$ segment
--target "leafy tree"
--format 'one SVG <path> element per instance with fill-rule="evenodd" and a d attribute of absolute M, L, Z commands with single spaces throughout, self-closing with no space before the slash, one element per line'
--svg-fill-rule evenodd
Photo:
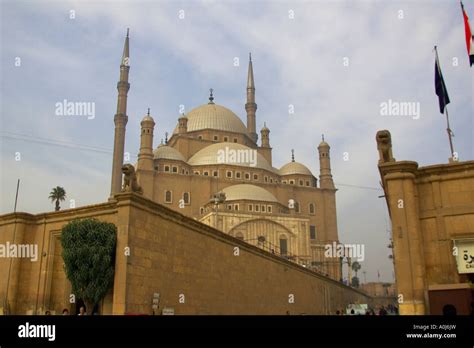
<path fill-rule="evenodd" d="M 360 263 L 356 261 L 357 262 L 352 263 L 352 269 L 355 273 L 357 278 L 357 274 L 358 272 L 361 268 L 361 267 Z"/>
<path fill-rule="evenodd" d="M 116 242 L 116 227 L 113 223 L 102 222 L 91 218 L 80 220 L 74 220 L 70 222 L 62 228 L 61 242 L 63 249 L 62 255 L 65 265 L 65 269 L 66 275 L 72 285 L 72 290 L 76 297 L 82 299 L 86 306 L 87 314 L 91 314 L 95 305 L 103 299 L 113 283 L 114 277 Z"/>
<path fill-rule="evenodd" d="M 352 282 L 351 286 L 353 287 L 357 287 L 358 288 L 360 284 L 359 280 L 360 279 L 356 276 L 352 278 Z"/>
<path fill-rule="evenodd" d="M 59 211 L 60 209 L 60 201 L 64 201 L 66 196 L 66 192 L 65 192 L 64 188 L 58 186 L 54 188 L 53 188 L 51 192 L 50 191 L 49 200 L 50 198 L 52 202 L 55 202 L 55 211 Z"/>

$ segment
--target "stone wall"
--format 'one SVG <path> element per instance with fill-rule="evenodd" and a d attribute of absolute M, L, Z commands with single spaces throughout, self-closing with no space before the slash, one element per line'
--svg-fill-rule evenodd
<path fill-rule="evenodd" d="M 474 161 L 455 162 L 418 168 L 418 163 L 411 161 L 391 161 L 378 164 L 385 189 L 385 195 L 392 222 L 392 233 L 397 284 L 397 296 L 401 295 L 403 300 L 400 306 L 400 314 L 430 314 L 429 302 L 430 290 L 435 286 L 444 285 L 448 288 L 454 284 L 472 283 L 473 274 L 458 274 L 454 249 L 456 240 L 470 240 L 474 238 Z"/>
<path fill-rule="evenodd" d="M 118 229 L 116 271 L 113 289 L 101 305 L 102 313 L 125 314 L 152 314 L 152 301 L 154 293 L 160 293 L 159 311 L 165 307 L 174 309 L 177 314 L 329 314 L 349 303 L 366 303 L 371 300 L 367 295 L 237 239 L 156 203 L 134 194 L 115 195 L 116 200 L 109 203 L 37 215 L 23 214 L 9 214 L 0 217 L 0 244 L 12 240 L 12 232 L 16 222 L 16 243 L 37 243 L 40 256 L 36 262 L 24 259 L 14 259 L 10 275 L 8 300 L 11 312 L 18 314 L 42 314 L 46 309 L 57 313 L 69 305 L 70 285 L 65 277 L 60 256 L 60 229 L 69 221 L 75 218 L 95 217 L 101 220 L 115 223 Z M 10 259 L 0 259 L 0 307 L 4 306 L 7 279 Z"/>

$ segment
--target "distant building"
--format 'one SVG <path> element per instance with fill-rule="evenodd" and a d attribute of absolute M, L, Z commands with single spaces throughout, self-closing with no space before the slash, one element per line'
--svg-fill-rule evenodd
<path fill-rule="evenodd" d="M 396 288 L 394 283 L 373 282 L 366 283 L 360 284 L 359 289 L 365 292 L 373 298 L 371 303 L 372 307 L 376 309 L 382 306 L 386 306 L 391 305 L 398 306 L 397 299 Z"/>
<path fill-rule="evenodd" d="M 468 161 L 419 167 L 416 161 L 397 161 L 393 158 L 390 132 L 385 130 L 378 132 L 376 137 L 380 158 L 378 164 L 392 225 L 393 252 L 397 286 L 397 296 L 399 300 L 400 314 L 442 314 L 444 310 L 454 306 L 458 314 L 469 314 L 474 297 L 473 293 L 474 269 L 474 161 Z"/>

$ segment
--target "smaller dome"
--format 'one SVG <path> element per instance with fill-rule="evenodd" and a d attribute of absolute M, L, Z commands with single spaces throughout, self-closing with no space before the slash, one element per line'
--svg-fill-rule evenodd
<path fill-rule="evenodd" d="M 318 148 L 321 147 L 329 147 L 329 144 L 323 140 L 322 142 L 321 140 L 321 142 L 318 147 Z"/>
<path fill-rule="evenodd" d="M 245 200 L 263 201 L 272 202 L 278 202 L 274 195 L 268 191 L 260 187 L 254 185 L 246 184 L 241 184 L 237 185 L 229 186 L 222 190 L 226 195 L 226 201 Z"/>
<path fill-rule="evenodd" d="M 289 175 L 294 174 L 309 175 L 313 176 L 312 175 L 311 171 L 304 165 L 298 162 L 289 162 L 280 168 L 279 173 L 280 171 L 280 175 Z"/>
<path fill-rule="evenodd" d="M 186 161 L 183 155 L 177 150 L 169 146 L 164 144 L 160 144 L 153 152 L 153 155 L 154 159 L 163 159 L 176 160 L 186 162 Z"/>
<path fill-rule="evenodd" d="M 154 120 L 151 116 L 147 115 L 142 119 L 142 123 L 143 122 L 147 121 L 154 122 Z"/>
<path fill-rule="evenodd" d="M 142 122 L 153 122 L 154 124 L 154 120 L 150 115 L 150 109 L 148 108 L 147 116 L 146 114 L 145 116 L 142 120 Z"/>

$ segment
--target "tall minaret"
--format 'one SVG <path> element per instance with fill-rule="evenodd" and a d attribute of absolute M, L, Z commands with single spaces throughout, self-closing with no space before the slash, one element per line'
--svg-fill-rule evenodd
<path fill-rule="evenodd" d="M 155 123 L 153 119 L 150 115 L 150 109 L 148 109 L 148 112 L 141 122 L 141 127 L 140 148 L 138 156 L 137 170 L 153 170 L 153 134 Z"/>
<path fill-rule="evenodd" d="M 255 88 L 253 70 L 252 62 L 251 58 L 251 54 L 249 53 L 248 79 L 247 84 L 247 104 L 246 102 L 245 107 L 247 114 L 247 129 L 250 136 L 256 144 L 258 137 L 256 130 L 256 115 L 257 105 L 255 102 Z"/>
<path fill-rule="evenodd" d="M 125 131 L 128 118 L 127 113 L 127 96 L 130 86 L 128 81 L 130 68 L 129 61 L 129 29 L 127 29 L 127 35 L 125 40 L 121 64 L 120 67 L 120 78 L 117 87 L 118 92 L 117 111 L 114 118 L 115 128 L 114 142 L 112 170 L 111 187 L 111 197 L 120 192 L 122 183 L 122 168 L 124 157 Z"/>
<path fill-rule="evenodd" d="M 328 143 L 324 141 L 324 134 L 322 137 L 322 141 L 318 146 L 320 166 L 320 188 L 328 188 L 333 189 L 335 188 L 334 183 L 332 178 L 330 162 L 330 147 Z"/>

